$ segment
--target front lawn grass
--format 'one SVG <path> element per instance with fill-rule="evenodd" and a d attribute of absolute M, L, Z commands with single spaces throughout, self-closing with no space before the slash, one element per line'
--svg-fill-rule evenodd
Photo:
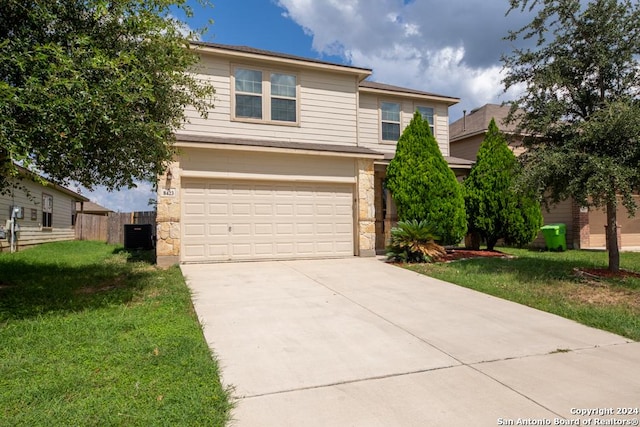
<path fill-rule="evenodd" d="M 605 330 L 636 340 L 640 340 L 640 278 L 630 277 L 611 279 L 600 279 L 581 274 L 574 269 L 589 268 L 607 268 L 607 253 L 599 251 L 573 250 L 562 252 L 546 252 L 524 249 L 498 248 L 515 258 L 479 258 L 442 263 L 405 265 L 408 269 L 495 296 L 559 315 L 587 325 Z M 640 273 L 640 253 L 621 253 L 621 268 Z"/>
<path fill-rule="evenodd" d="M 0 253 L 0 426 L 166 426 L 185 425 L 224 426 L 230 416 L 230 395 L 220 384 L 217 364 L 212 357 L 193 309 L 189 292 L 178 267 L 161 270 L 147 262 L 145 253 L 130 253 L 118 247 L 99 242 L 73 241 L 46 244 L 14 254 Z"/>

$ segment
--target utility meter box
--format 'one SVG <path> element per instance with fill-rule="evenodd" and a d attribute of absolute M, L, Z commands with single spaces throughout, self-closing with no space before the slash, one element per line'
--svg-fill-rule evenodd
<path fill-rule="evenodd" d="M 24 207 L 16 206 L 12 206 L 11 205 L 9 214 L 10 218 L 24 219 Z"/>

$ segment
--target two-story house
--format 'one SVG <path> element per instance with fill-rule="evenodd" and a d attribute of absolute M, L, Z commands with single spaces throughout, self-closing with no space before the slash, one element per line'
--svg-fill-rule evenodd
<path fill-rule="evenodd" d="M 417 109 L 427 119 L 443 153 L 454 170 L 468 170 L 473 162 L 449 157 L 448 110 L 459 99 L 368 81 L 373 70 L 249 48 L 205 43 L 195 43 L 201 58 L 197 76 L 212 83 L 216 89 L 215 106 L 204 120 L 194 111 L 189 111 L 190 122 L 176 135 L 179 152 L 167 171 L 158 181 L 158 264 L 163 265 L 184 262 L 359 256 L 371 256 L 384 247 L 384 236 L 394 218 L 393 204 L 382 186 L 386 167 L 394 155 L 397 140 Z"/>

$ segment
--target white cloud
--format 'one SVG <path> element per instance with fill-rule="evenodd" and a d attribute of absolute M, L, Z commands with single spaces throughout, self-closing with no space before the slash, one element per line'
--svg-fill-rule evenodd
<path fill-rule="evenodd" d="M 200 34 L 192 29 L 187 23 L 175 16 L 171 14 L 167 14 L 167 19 L 171 20 L 174 24 L 181 35 L 186 38 L 190 38 L 193 40 L 200 40 Z"/>
<path fill-rule="evenodd" d="M 504 17 L 509 6 L 507 1 L 502 2 L 479 0 L 450 0 L 445 4 L 431 0 L 409 2 L 401 0 L 279 0 L 278 5 L 284 9 L 284 15 L 303 27 L 304 31 L 313 37 L 312 46 L 318 53 L 342 56 L 354 65 L 368 67 L 374 70 L 373 80 L 461 98 L 461 103 L 451 109 L 451 119 L 458 119 L 464 109 L 470 110 L 490 102 L 500 103 L 509 99 L 503 92 L 502 80 L 504 76 L 500 56 L 512 47 L 502 39 L 509 31 L 521 27 L 530 17 L 517 12 Z"/>

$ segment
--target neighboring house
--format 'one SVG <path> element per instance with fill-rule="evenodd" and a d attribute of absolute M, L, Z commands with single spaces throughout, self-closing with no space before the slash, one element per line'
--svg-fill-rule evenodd
<path fill-rule="evenodd" d="M 510 107 L 492 104 L 488 104 L 480 108 L 475 109 L 450 125 L 450 145 L 451 155 L 475 161 L 478 150 L 488 128 L 489 123 L 494 117 L 499 129 L 507 135 L 510 146 L 517 156 L 524 151 L 522 144 L 522 135 L 518 135 L 515 131 L 515 124 L 507 124 L 503 121 L 508 115 Z M 549 211 L 543 208 L 544 224 L 563 223 L 567 226 L 567 246 L 575 248 L 604 248 L 606 243 L 605 229 L 606 221 L 606 213 L 602 210 L 581 208 L 572 198 L 551 207 Z M 640 218 L 629 218 L 625 208 L 620 206 L 617 214 L 621 232 L 619 240 L 622 248 L 640 246 Z M 544 246 L 544 240 L 540 232 L 538 237 L 533 243 L 537 246 Z"/>
<path fill-rule="evenodd" d="M 190 122 L 176 136 L 179 153 L 165 175 L 158 180 L 158 263 L 193 262 L 355 256 L 371 256 L 384 248 L 384 237 L 394 219 L 394 208 L 383 186 L 386 167 L 393 157 L 398 137 L 417 109 L 430 122 L 442 152 L 453 169 L 461 173 L 470 169 L 471 161 L 449 157 L 448 107 L 460 101 L 456 98 L 367 81 L 372 70 L 244 47 L 196 43 L 201 60 L 196 74 L 216 87 L 215 106 L 205 120 L 189 109 Z"/>
<path fill-rule="evenodd" d="M 115 212 L 111 210 L 91 201 L 85 202 L 76 202 L 76 210 L 78 213 L 82 213 L 90 215 L 106 216 L 110 213 Z"/>
<path fill-rule="evenodd" d="M 508 138 L 509 146 L 516 155 L 521 154 L 524 149 L 522 146 L 522 137 L 515 133 L 516 127 L 513 123 L 504 123 L 511 107 L 493 104 L 487 104 L 482 107 L 473 110 L 468 114 L 464 111 L 464 117 L 454 122 L 449 126 L 451 155 L 461 158 L 475 160 L 480 146 L 483 141 L 491 119 L 495 119 L 497 126 Z"/>
<path fill-rule="evenodd" d="M 8 194 L 0 195 L 0 227 L 6 229 L 6 223 L 11 217 L 12 206 L 20 207 L 23 214 L 23 218 L 18 219 L 19 231 L 17 235 L 18 248 L 48 242 L 67 240 L 75 240 L 74 228 L 76 215 L 76 202 L 88 202 L 87 198 L 73 191 L 43 179 L 44 184 L 33 180 L 33 174 L 20 166 L 19 171 L 23 178 L 19 182 L 27 191 L 22 188 L 15 188 Z M 0 250 L 9 250 L 10 244 L 8 238 L 0 239 Z"/>

